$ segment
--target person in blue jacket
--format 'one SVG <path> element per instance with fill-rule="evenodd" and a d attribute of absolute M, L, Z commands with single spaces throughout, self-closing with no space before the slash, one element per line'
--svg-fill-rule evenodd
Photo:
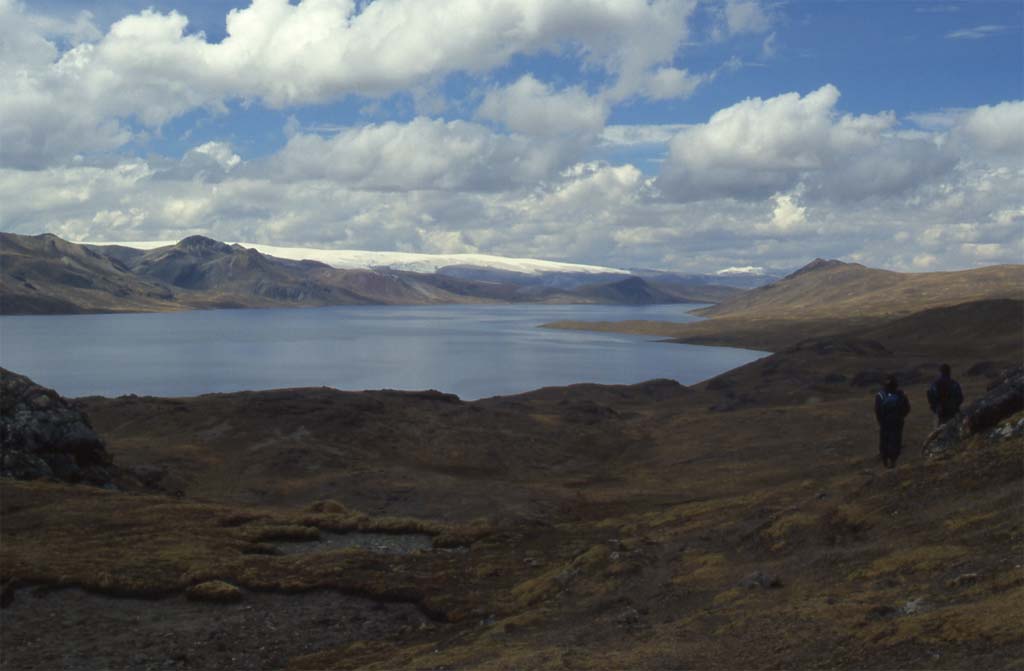
<path fill-rule="evenodd" d="M 927 397 L 930 408 L 937 418 L 937 427 L 957 416 L 964 399 L 962 390 L 958 382 L 951 377 L 951 367 L 944 362 L 939 369 L 939 377 L 932 383 L 927 392 Z"/>
<path fill-rule="evenodd" d="M 879 391 L 875 398 L 875 415 L 879 425 L 879 450 L 883 465 L 887 468 L 894 468 L 902 448 L 902 435 L 905 417 L 909 414 L 911 408 L 909 400 L 905 393 L 899 388 L 898 381 L 894 375 L 890 375 L 885 381 L 883 389 Z"/>

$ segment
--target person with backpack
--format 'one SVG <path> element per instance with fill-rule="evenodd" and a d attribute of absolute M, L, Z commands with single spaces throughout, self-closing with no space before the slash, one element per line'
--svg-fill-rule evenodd
<path fill-rule="evenodd" d="M 937 418 L 936 426 L 940 426 L 957 415 L 964 399 L 961 387 L 951 376 L 951 367 L 944 362 L 939 369 L 939 377 L 932 383 L 927 392 L 927 397 L 930 408 Z"/>
<path fill-rule="evenodd" d="M 899 387 L 897 379 L 893 374 L 886 378 L 883 389 L 875 396 L 875 415 L 879 425 L 879 449 L 883 464 L 887 468 L 894 468 L 902 448 L 902 435 L 905 417 L 909 414 L 911 408 L 908 397 Z"/>

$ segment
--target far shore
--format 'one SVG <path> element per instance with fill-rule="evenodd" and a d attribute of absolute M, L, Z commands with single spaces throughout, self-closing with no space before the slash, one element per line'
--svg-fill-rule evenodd
<path fill-rule="evenodd" d="M 617 321 L 558 321 L 542 324 L 541 328 L 617 333 L 662 337 L 677 343 L 733 347 L 774 352 L 779 351 L 805 338 L 830 336 L 868 328 L 883 322 L 885 318 L 875 317 L 852 318 L 782 319 L 750 319 L 729 317 L 683 323 L 641 320 Z"/>

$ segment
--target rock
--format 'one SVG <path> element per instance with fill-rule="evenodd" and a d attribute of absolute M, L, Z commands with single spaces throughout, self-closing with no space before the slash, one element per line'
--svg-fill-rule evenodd
<path fill-rule="evenodd" d="M 763 588 L 765 589 L 782 587 L 782 582 L 778 576 L 764 574 L 760 571 L 756 571 L 740 582 L 739 586 L 749 589 Z"/>
<path fill-rule="evenodd" d="M 242 593 L 239 588 L 229 583 L 217 580 L 195 584 L 186 591 L 186 595 L 189 600 L 223 603 L 237 602 L 242 599 Z"/>
<path fill-rule="evenodd" d="M 21 479 L 55 478 L 69 482 L 81 482 L 106 487 L 112 484 L 112 461 L 104 444 L 92 428 L 87 417 L 71 403 L 52 390 L 38 385 L 28 378 L 0 368 L 0 476 Z"/>
<path fill-rule="evenodd" d="M 979 574 L 974 572 L 962 574 L 951 580 L 947 584 L 948 587 L 954 589 L 975 584 L 979 578 Z"/>
<path fill-rule="evenodd" d="M 899 610 L 900 614 L 905 615 L 911 615 L 921 611 L 923 607 L 923 598 L 915 598 L 907 601 Z"/>
<path fill-rule="evenodd" d="M 618 615 L 615 618 L 616 624 L 627 626 L 634 626 L 640 623 L 641 616 L 638 610 L 632 607 L 628 607 Z"/>
<path fill-rule="evenodd" d="M 985 396 L 969 406 L 965 413 L 967 420 L 967 428 L 972 433 L 977 433 L 992 427 L 1002 420 L 1024 409 L 1024 366 L 1019 366 L 1005 372 L 990 385 Z"/>

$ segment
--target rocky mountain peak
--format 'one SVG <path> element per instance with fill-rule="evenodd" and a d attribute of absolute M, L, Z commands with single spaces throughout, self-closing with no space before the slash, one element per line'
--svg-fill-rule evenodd
<path fill-rule="evenodd" d="M 823 259 L 819 257 L 797 270 L 787 276 L 787 279 L 811 272 L 835 268 L 844 266 L 851 265 L 836 259 Z"/>
<path fill-rule="evenodd" d="M 194 235 L 182 239 L 176 246 L 177 248 L 194 253 L 202 254 L 214 252 L 219 253 L 231 253 L 233 250 L 231 246 L 219 241 L 200 235 Z"/>

